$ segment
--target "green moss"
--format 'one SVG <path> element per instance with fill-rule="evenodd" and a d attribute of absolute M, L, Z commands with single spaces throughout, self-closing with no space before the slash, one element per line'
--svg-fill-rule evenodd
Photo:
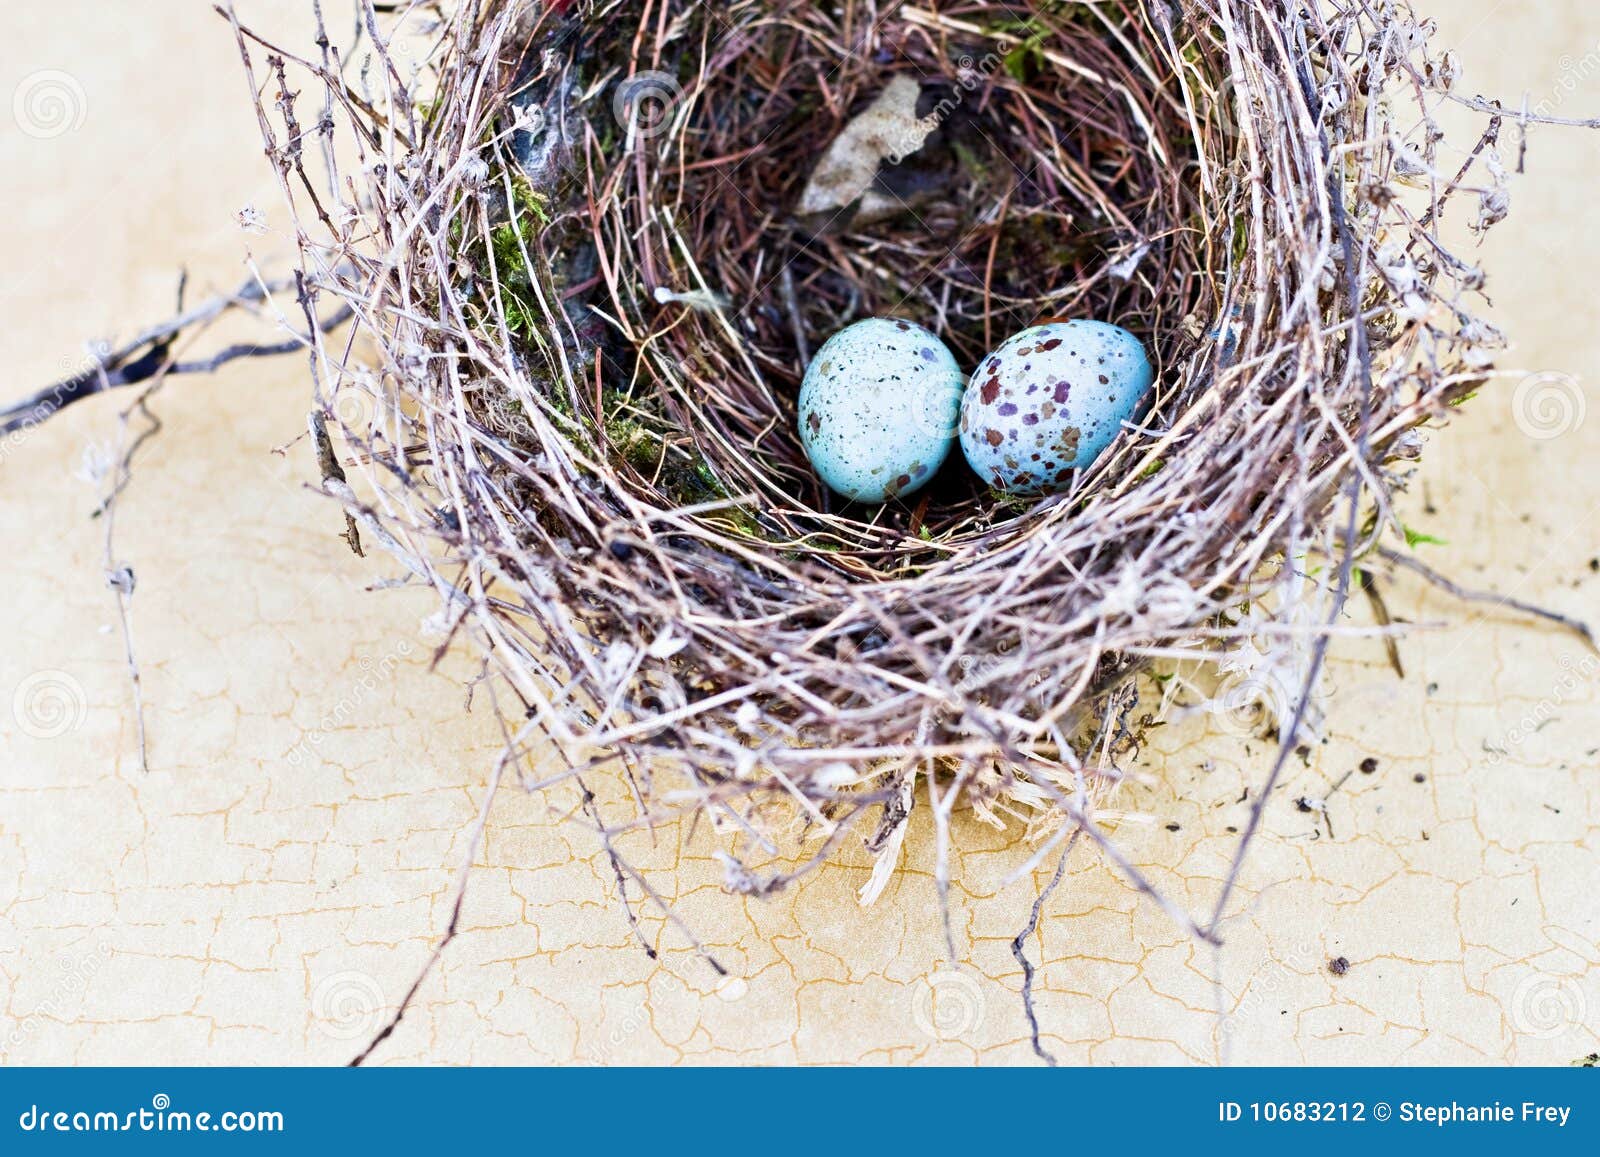
<path fill-rule="evenodd" d="M 1010 515 L 1020 515 L 1030 509 L 1036 500 L 1033 498 L 1015 495 L 991 486 L 989 490 L 990 497 L 995 504 L 998 511 L 1003 511 Z"/>
<path fill-rule="evenodd" d="M 728 492 L 706 462 L 674 448 L 678 432 L 653 397 L 639 398 L 627 390 L 609 389 L 602 394 L 599 414 L 575 413 L 572 399 L 558 381 L 541 380 L 540 398 L 569 434 L 599 453 L 622 460 L 646 479 L 652 479 L 669 500 L 683 507 L 729 498 Z M 543 344 L 543 320 L 534 291 L 536 277 L 560 278 L 560 256 L 552 273 L 532 266 L 540 237 L 553 221 L 549 202 L 520 172 L 506 179 L 503 173 L 494 176 L 496 188 L 509 184 L 509 200 L 501 220 L 490 227 L 487 238 L 470 236 L 459 218 L 451 227 L 451 247 L 494 283 L 479 296 L 479 325 L 490 326 L 496 295 L 513 343 L 535 350 Z M 721 522 L 736 532 L 757 539 L 766 537 L 753 511 L 741 506 L 708 513 L 708 520 Z"/>
<path fill-rule="evenodd" d="M 615 451 L 636 470 L 647 477 L 652 473 L 660 459 L 661 445 L 658 439 L 640 423 L 627 417 L 616 416 L 606 419 L 605 431 L 608 442 Z"/>
<path fill-rule="evenodd" d="M 533 301 L 533 280 L 537 273 L 529 264 L 539 232 L 550 223 L 551 218 L 544 198 L 520 173 L 510 179 L 511 199 L 507 220 L 490 230 L 489 247 L 493 260 L 493 271 L 508 328 L 517 340 L 531 344 L 537 342 L 538 314 Z"/>
<path fill-rule="evenodd" d="M 687 506 L 727 499 L 730 493 L 703 459 L 691 459 L 670 447 L 673 431 L 669 422 L 649 402 L 622 391 L 607 391 L 604 396 L 602 425 L 609 452 L 622 459 L 645 479 L 655 479 L 659 489 L 676 505 Z M 708 520 L 724 522 L 733 529 L 752 538 L 765 537 L 753 511 L 743 507 L 730 507 L 707 515 Z"/>
<path fill-rule="evenodd" d="M 1023 84 L 1049 66 L 1043 50 L 1043 43 L 1051 36 L 1062 21 L 1058 20 L 1054 26 L 1046 22 L 1049 17 L 1071 17 L 1070 5 L 1059 1 L 1045 5 L 1025 19 L 1002 22 L 989 31 L 989 35 L 995 38 L 1018 42 L 1004 58 L 1003 65 L 1008 74 Z"/>

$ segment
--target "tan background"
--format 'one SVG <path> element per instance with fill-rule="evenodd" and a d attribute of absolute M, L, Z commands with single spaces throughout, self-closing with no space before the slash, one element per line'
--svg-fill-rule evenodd
<path fill-rule="evenodd" d="M 117 558 L 137 572 L 133 627 L 145 674 L 152 770 L 140 772 L 113 597 L 105 585 L 96 487 L 79 476 L 114 435 L 119 400 L 101 399 L 0 448 L 0 1053 L 5 1062 L 342 1062 L 397 1001 L 444 927 L 455 872 L 498 740 L 489 714 L 462 715 L 464 664 L 431 674 L 417 624 L 433 608 L 413 593 L 365 591 L 390 570 L 342 551 L 332 510 L 308 491 L 303 364 L 291 359 L 173 383 L 156 403 L 167 428 L 143 457 L 121 510 Z M 1440 600 L 1404 580 L 1389 591 L 1397 615 L 1456 626 L 1403 643 L 1409 677 L 1397 682 L 1372 641 L 1337 646 L 1328 742 L 1294 767 L 1246 873 L 1247 914 L 1230 925 L 1220 968 L 1231 1043 L 1224 1053 L 1215 1016 L 1214 964 L 1083 848 L 1033 940 L 1046 1040 L 1065 1062 L 1568 1062 L 1600 1048 L 1600 767 L 1600 666 L 1572 638 Z M 999 886 L 1019 852 L 969 825 L 955 875 L 960 971 L 942 964 L 926 831 L 912 836 L 908 873 L 865 913 L 852 900 L 866 873 L 859 853 L 771 901 L 742 901 L 719 890 L 708 833 L 634 849 L 734 975 L 722 984 L 657 917 L 644 923 L 664 953 L 653 963 L 632 944 L 592 845 L 525 794 L 505 792 L 494 812 L 457 939 L 380 1059 L 436 1062 L 1029 1061 L 1010 942 L 1036 889 Z M 233 214 L 251 202 L 282 228 L 227 29 L 199 0 L 123 5 L 57 0 L 8 13 L 0 82 L 0 252 L 8 398 L 79 365 L 85 338 L 123 336 L 169 313 L 180 263 L 201 294 L 238 283 L 247 245 L 270 264 L 284 239 L 241 233 Z M 1597 621 L 1600 416 L 1569 409 L 1553 438 L 1530 437 L 1514 419 L 1515 377 L 1476 400 L 1440 438 L 1404 507 L 1408 522 L 1447 541 L 1424 555 L 1465 582 L 1513 592 Z M 1600 136 L 1541 130 L 1484 257 L 1520 366 L 1592 377 L 1600 340 L 1594 288 L 1600 238 L 1591 225 Z M 1132 858 L 1196 910 L 1216 895 L 1244 785 L 1265 775 L 1266 744 L 1206 731 L 1201 719 L 1168 729 L 1122 804 L 1151 818 L 1120 829 Z M 1600 114 L 1600 14 L 1581 0 L 1436 4 L 1472 90 L 1550 102 L 1559 114 Z M 303 3 L 244 0 L 244 14 L 294 43 L 307 43 Z M 1323 794 L 1368 753 L 1380 764 L 1331 796 L 1326 822 L 1291 801 Z M 47 123 L 25 101 L 46 83 L 67 95 L 67 120 Z"/>

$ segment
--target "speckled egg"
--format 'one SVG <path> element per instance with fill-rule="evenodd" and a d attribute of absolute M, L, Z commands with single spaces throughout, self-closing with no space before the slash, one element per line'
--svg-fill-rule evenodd
<path fill-rule="evenodd" d="M 1034 326 L 1011 337 L 982 362 L 969 383 L 962 405 L 959 440 L 968 463 L 983 480 L 1006 492 L 1028 496 L 1065 488 L 1074 469 L 1088 467 L 1115 438 L 1123 421 L 1132 419 L 1153 383 L 1153 371 L 1143 346 L 1129 331 L 1099 321 L 1075 320 Z"/>
<path fill-rule="evenodd" d="M 927 329 L 900 319 L 876 318 L 855 323 L 834 335 L 819 349 L 806 371 L 799 399 L 800 439 L 818 476 L 835 492 L 853 501 L 876 502 L 913 493 L 928 482 L 951 451 L 959 420 L 964 376 L 949 349 Z"/>

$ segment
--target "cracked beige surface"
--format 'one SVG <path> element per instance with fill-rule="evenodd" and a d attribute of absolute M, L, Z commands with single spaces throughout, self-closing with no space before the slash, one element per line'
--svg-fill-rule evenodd
<path fill-rule="evenodd" d="M 117 556 L 138 574 L 132 621 L 145 678 L 152 769 L 141 772 L 93 488 L 74 477 L 86 450 L 110 438 L 117 402 L 101 400 L 0 448 L 0 997 L 0 1048 L 5 1062 L 344 1062 L 409 984 L 441 931 L 499 734 L 487 710 L 463 714 L 465 660 L 434 672 L 417 624 L 433 608 L 414 592 L 363 590 L 390 572 L 342 552 L 337 514 L 307 490 L 303 367 L 293 360 L 170 384 L 157 404 L 166 428 L 144 456 L 121 511 Z M 1372 640 L 1336 646 L 1327 741 L 1295 763 L 1268 816 L 1219 965 L 1082 846 L 1032 940 L 1045 1042 L 1065 1062 L 1566 1063 L 1600 1048 L 1600 665 L 1573 638 L 1443 600 L 1402 579 L 1386 592 L 1397 617 L 1455 625 L 1403 643 L 1408 678 L 1398 682 Z M 462 931 L 379 1059 L 439 1062 L 1021 1062 L 1031 1060 L 1011 946 L 1037 885 L 1001 886 L 1022 855 L 1010 837 L 965 824 L 952 917 L 963 969 L 944 966 L 927 830 L 907 841 L 907 869 L 871 911 L 853 903 L 868 862 L 860 849 L 764 902 L 724 894 L 709 832 L 670 831 L 629 849 L 731 972 L 720 981 L 654 912 L 642 920 L 659 960 L 641 953 L 613 899 L 611 872 L 584 833 L 556 822 L 548 802 L 508 789 L 496 805 L 466 901 Z M 242 235 L 233 214 L 250 202 L 281 226 L 224 26 L 200 3 L 121 10 L 66 0 L 11 13 L 0 87 L 13 94 L 44 69 L 67 74 L 82 88 L 82 123 L 47 138 L 0 120 L 9 396 L 63 373 L 86 338 L 166 315 L 179 263 L 207 290 L 237 283 L 243 246 L 280 256 L 281 238 Z M 1528 438 L 1513 421 L 1514 378 L 1484 393 L 1432 447 L 1404 508 L 1407 522 L 1448 541 L 1422 550 L 1450 574 L 1600 622 L 1599 413 L 1556 438 Z M 1600 138 L 1542 130 L 1485 259 L 1521 366 L 1592 376 L 1598 347 L 1592 284 L 1600 239 L 1585 223 L 1600 170 Z M 1150 818 L 1120 827 L 1124 847 L 1158 884 L 1196 911 L 1213 899 L 1269 748 L 1187 721 L 1162 729 L 1123 805 Z M 1600 21 L 1581 4 L 1475 2 L 1439 14 L 1476 90 L 1554 100 L 1561 115 L 1600 114 Z M 306 33 L 300 3 L 241 5 L 285 37 Z M 1322 815 L 1297 809 L 1351 773 Z M 1220 966 L 1228 1038 L 1219 1035 L 1213 977 Z"/>

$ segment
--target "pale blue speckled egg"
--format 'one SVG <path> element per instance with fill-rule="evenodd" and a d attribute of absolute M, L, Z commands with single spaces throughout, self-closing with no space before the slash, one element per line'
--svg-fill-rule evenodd
<path fill-rule="evenodd" d="M 966 390 L 961 413 L 960 440 L 967 462 L 984 481 L 1009 494 L 1034 495 L 1066 488 L 1074 469 L 1089 467 L 1116 437 L 1124 421 L 1133 419 L 1155 379 L 1148 356 L 1139 340 L 1121 327 L 1097 321 L 1075 320 L 1033 326 L 1008 339 L 979 365 Z"/>
<path fill-rule="evenodd" d="M 799 398 L 800 439 L 818 476 L 835 492 L 853 501 L 876 502 L 913 493 L 929 481 L 950 452 L 956 436 L 964 378 L 953 355 L 937 337 L 920 326 L 899 319 L 877 318 L 854 323 L 833 336 L 819 349 L 806 371 Z"/>

